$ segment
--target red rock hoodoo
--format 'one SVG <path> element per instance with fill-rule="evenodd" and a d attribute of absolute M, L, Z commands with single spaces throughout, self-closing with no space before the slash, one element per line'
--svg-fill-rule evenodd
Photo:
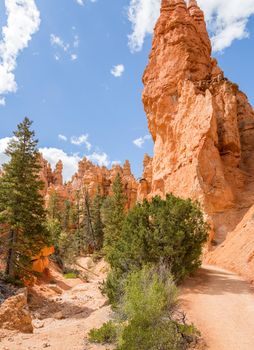
<path fill-rule="evenodd" d="M 102 167 L 95 165 L 91 162 L 85 158 L 79 163 L 79 168 L 77 173 L 73 176 L 71 181 L 70 181 L 69 185 L 74 191 L 81 190 L 86 188 L 92 198 L 96 193 L 99 187 L 102 194 L 106 196 L 112 194 L 112 185 L 117 174 L 119 173 L 122 179 L 123 184 L 126 195 L 129 208 L 135 204 L 137 199 L 137 189 L 138 185 L 136 180 L 131 171 L 130 163 L 127 159 L 122 167 L 119 165 L 114 165 L 111 170 L 103 166 Z"/>
<path fill-rule="evenodd" d="M 144 175 L 139 185 L 138 200 L 158 194 L 164 196 L 171 192 L 183 198 L 192 198 L 200 201 L 215 230 L 215 240 L 219 244 L 238 226 L 246 213 L 254 203 L 254 112 L 245 94 L 240 91 L 237 85 L 228 80 L 211 55 L 211 45 L 202 11 L 195 0 L 190 0 L 188 6 L 184 0 L 162 0 L 161 13 L 155 28 L 153 43 L 148 65 L 145 71 L 143 79 L 144 84 L 143 101 L 150 131 L 154 141 L 154 156 L 152 160 L 146 156 L 144 162 Z M 240 238 L 239 243 L 234 245 L 231 258 L 222 264 L 227 267 L 237 269 L 231 261 L 240 250 L 245 255 Z M 254 271 L 254 246 L 247 256 L 252 256 L 251 262 L 247 263 Z M 209 260 L 215 264 L 218 259 L 219 248 Z M 227 247 L 231 234 L 223 244 Z"/>
<path fill-rule="evenodd" d="M 48 206 L 51 193 L 57 193 L 61 199 L 62 205 L 66 199 L 75 202 L 78 193 L 84 193 L 87 191 L 92 199 L 99 190 L 102 195 L 109 196 L 112 194 L 112 187 L 115 177 L 119 173 L 122 179 L 124 189 L 127 199 L 127 208 L 131 208 L 137 202 L 137 194 L 138 184 L 131 171 L 131 167 L 129 161 L 125 161 L 123 167 L 116 165 L 109 169 L 105 167 L 101 167 L 94 164 L 85 158 L 81 161 L 80 161 L 77 173 L 73 175 L 72 179 L 68 183 L 63 183 L 63 178 L 62 174 L 63 168 L 63 164 L 61 160 L 58 161 L 54 170 L 53 170 L 48 162 L 40 154 L 40 163 L 41 165 L 40 178 L 44 183 L 44 187 L 43 194 L 45 198 L 46 207 Z M 37 272 L 43 272 L 48 267 L 49 263 L 48 256 L 54 252 L 54 247 L 46 247 L 40 251 L 39 256 L 33 257 L 33 270 Z"/>
<path fill-rule="evenodd" d="M 68 183 L 63 183 L 63 177 L 62 175 L 63 165 L 60 160 L 56 165 L 55 171 L 53 170 L 48 162 L 41 157 L 40 162 L 42 166 L 40 177 L 43 182 L 44 182 L 45 186 L 44 194 L 47 202 L 49 196 L 52 192 L 56 192 L 63 198 L 74 200 L 77 191 L 81 191 L 86 189 L 91 197 L 95 196 L 98 188 L 102 194 L 106 196 L 112 194 L 112 185 L 117 174 L 119 173 L 122 179 L 124 188 L 127 198 L 127 205 L 129 209 L 131 207 L 136 203 L 138 184 L 134 176 L 131 171 L 131 167 L 128 159 L 121 168 L 120 164 L 114 166 L 110 169 L 96 165 L 85 158 L 81 161 L 80 161 L 77 173 L 73 175 L 72 179 Z"/>

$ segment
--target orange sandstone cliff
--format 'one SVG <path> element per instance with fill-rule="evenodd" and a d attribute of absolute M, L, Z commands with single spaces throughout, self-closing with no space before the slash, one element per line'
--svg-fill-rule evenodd
<path fill-rule="evenodd" d="M 164 196 L 171 192 L 180 197 L 196 199 L 200 201 L 215 231 L 214 244 L 223 244 L 210 255 L 209 262 L 217 263 L 254 278 L 254 245 L 248 244 L 247 234 L 240 234 L 246 222 L 253 221 L 254 203 L 254 112 L 245 94 L 240 91 L 237 85 L 228 80 L 211 55 L 211 45 L 202 11 L 195 0 L 191 0 L 188 4 L 183 0 L 162 0 L 160 17 L 155 28 L 153 43 L 148 65 L 143 76 L 144 87 L 143 100 L 149 127 L 154 143 L 154 158 L 146 156 L 144 162 L 144 173 L 138 188 L 138 200 L 156 195 Z M 251 232 L 247 232 L 253 243 L 254 230 L 247 224 Z M 238 254 L 238 264 L 232 264 Z M 223 259 L 228 250 L 227 258 Z M 242 265 L 246 265 L 243 272 Z M 245 223 L 241 223 L 242 218 Z"/>

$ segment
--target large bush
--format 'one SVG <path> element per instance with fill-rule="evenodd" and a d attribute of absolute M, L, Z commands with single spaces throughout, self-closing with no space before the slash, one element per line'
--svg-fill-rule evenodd
<path fill-rule="evenodd" d="M 162 263 L 168 267 L 172 274 L 176 282 L 180 281 L 185 277 L 192 273 L 200 266 L 201 262 L 202 246 L 206 242 L 207 238 L 208 227 L 204 220 L 203 214 L 198 204 L 194 203 L 190 200 L 184 200 L 168 194 L 165 201 L 158 197 L 153 198 L 151 202 L 146 201 L 134 207 L 128 214 L 124 222 L 120 237 L 116 245 L 110 262 L 113 269 L 119 270 L 123 273 L 142 268 L 143 265 L 148 263 L 155 264 Z"/>

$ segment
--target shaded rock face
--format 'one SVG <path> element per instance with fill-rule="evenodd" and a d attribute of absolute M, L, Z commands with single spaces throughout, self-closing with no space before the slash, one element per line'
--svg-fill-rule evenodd
<path fill-rule="evenodd" d="M 251 159 L 254 154 L 254 113 L 245 95 L 240 91 L 236 85 L 227 80 L 215 61 L 211 56 L 211 45 L 207 32 L 203 13 L 193 0 L 187 6 L 184 0 L 164 0 L 162 4 L 160 17 L 156 25 L 152 49 L 149 60 L 143 79 L 144 84 L 143 101 L 148 120 L 149 128 L 154 141 L 154 156 L 152 162 L 152 177 L 144 177 L 151 188 L 150 195 L 158 194 L 163 196 L 167 193 L 172 192 L 180 197 L 197 199 L 201 202 L 207 213 L 214 214 L 235 206 L 238 201 L 248 181 L 254 174 L 254 163 Z M 143 194 L 142 189 L 138 195 L 139 199 Z M 147 166 L 151 168 L 150 162 Z"/>
<path fill-rule="evenodd" d="M 148 121 L 148 125 L 154 141 L 154 156 L 152 160 L 145 157 L 143 177 L 139 185 L 138 199 L 149 198 L 157 194 L 163 197 L 168 193 L 172 193 L 183 198 L 199 199 L 215 234 L 215 245 L 224 244 L 211 256 L 211 261 L 226 267 L 235 266 L 232 261 L 239 255 L 239 263 L 235 270 L 246 275 L 246 270 L 251 271 L 254 279 L 253 257 L 254 253 L 254 246 L 243 232 L 245 216 L 254 203 L 254 112 L 245 94 L 240 91 L 237 85 L 229 81 L 219 67 L 216 60 L 211 57 L 211 47 L 202 10 L 198 6 L 196 0 L 191 0 L 188 4 L 183 0 L 163 0 L 161 6 L 161 14 L 155 28 L 153 43 L 148 65 L 144 73 L 143 80 L 144 84 L 143 101 Z M 242 248 L 248 244 L 249 263 L 245 260 L 246 251 Z M 243 270 L 244 263 L 249 266 Z"/>
<path fill-rule="evenodd" d="M 20 289 L 16 295 L 10 297 L 3 302 L 0 307 L 0 328 L 5 329 L 12 330 L 16 330 L 25 333 L 33 333 L 32 319 L 28 309 L 27 302 L 27 289 Z"/>
<path fill-rule="evenodd" d="M 225 242 L 224 242 L 216 249 L 207 256 L 206 262 L 210 264 L 214 264 L 222 266 L 230 270 L 240 274 L 247 278 L 254 283 L 254 236 L 253 232 L 254 222 L 254 204 L 248 211 L 243 218 L 232 232 L 228 236 Z"/>

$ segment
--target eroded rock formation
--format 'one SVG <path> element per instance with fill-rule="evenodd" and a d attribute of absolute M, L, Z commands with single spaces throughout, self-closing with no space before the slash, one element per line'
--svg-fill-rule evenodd
<path fill-rule="evenodd" d="M 129 161 L 125 161 L 125 162 L 122 168 L 120 165 L 115 165 L 110 169 L 102 167 L 95 165 L 91 162 L 85 158 L 79 163 L 79 168 L 77 173 L 73 177 L 69 184 L 70 188 L 75 191 L 84 189 L 85 188 L 87 189 L 91 197 L 94 197 L 98 190 L 105 196 L 112 194 L 112 185 L 117 174 L 119 173 L 121 177 L 123 182 L 124 188 L 128 201 L 128 207 L 132 206 L 136 203 L 137 197 L 137 189 L 138 185 L 136 180 L 132 173 Z"/>
<path fill-rule="evenodd" d="M 13 330 L 17 330 L 24 333 L 33 333 L 32 319 L 28 309 L 27 300 L 27 289 L 21 289 L 15 295 L 10 297 L 3 302 L 0 307 L 0 328 L 3 329 Z"/>
<path fill-rule="evenodd" d="M 44 272 L 44 271 L 49 265 L 49 256 L 53 254 L 55 251 L 54 247 L 52 246 L 50 247 L 46 247 L 42 249 L 41 250 L 39 254 L 33 257 L 32 258 L 32 267 L 33 271 L 40 273 Z"/>
<path fill-rule="evenodd" d="M 250 178 L 254 175 L 254 162 L 251 158 L 254 154 L 254 113 L 245 95 L 239 90 L 237 86 L 225 78 L 216 61 L 211 58 L 211 44 L 206 30 L 203 12 L 199 8 L 194 0 L 187 6 L 184 0 L 166 0 L 162 2 L 161 15 L 156 26 L 152 50 L 149 63 L 144 74 L 144 87 L 143 100 L 151 133 L 155 144 L 152 165 L 152 175 L 147 180 L 151 187 L 151 195 L 157 194 L 164 195 L 170 191 L 182 197 L 189 197 L 201 200 L 207 212 L 212 213 L 220 212 L 228 208 L 232 208 L 237 202 Z"/>
<path fill-rule="evenodd" d="M 45 200 L 45 206 L 48 207 L 50 202 L 51 195 L 57 194 L 60 201 L 59 205 L 62 210 L 66 200 L 70 201 L 74 204 L 87 190 L 91 198 L 95 196 L 98 190 L 103 196 L 108 196 L 112 195 L 112 186 L 116 176 L 119 173 L 122 179 L 124 189 L 127 199 L 127 208 L 131 208 L 137 202 L 137 194 L 138 184 L 131 171 L 131 167 L 129 161 L 125 161 L 123 167 L 116 165 L 110 169 L 96 165 L 85 158 L 81 161 L 80 161 L 77 173 L 73 175 L 72 179 L 68 183 L 63 183 L 63 177 L 62 173 L 63 169 L 63 164 L 61 160 L 58 161 L 54 170 L 53 170 L 48 162 L 40 154 L 40 163 L 41 165 L 40 178 L 44 183 L 44 188 L 43 193 Z M 48 257 L 54 252 L 54 247 L 46 247 L 40 251 L 39 256 L 33 257 L 33 270 L 37 272 L 42 272 L 49 266 L 49 261 Z"/>
<path fill-rule="evenodd" d="M 57 187 L 58 186 L 62 187 L 63 185 L 63 178 L 62 174 L 63 168 L 63 164 L 61 160 L 58 161 L 54 170 L 52 170 L 52 168 L 48 161 L 43 158 L 42 154 L 40 154 L 39 162 L 40 162 L 41 167 L 40 176 L 40 180 L 44 182 L 44 187 L 43 194 L 46 195 L 50 187 L 53 186 Z"/>
<path fill-rule="evenodd" d="M 41 163 L 42 167 L 40 176 L 45 185 L 44 194 L 47 202 L 50 196 L 53 192 L 57 192 L 63 200 L 65 199 L 74 200 L 77 191 L 81 191 L 86 189 L 91 197 L 95 196 L 98 190 L 105 196 L 112 194 L 112 185 L 117 174 L 119 173 L 122 179 L 126 195 L 128 200 L 127 207 L 129 208 L 136 204 L 138 183 L 132 173 L 130 164 L 128 160 L 124 163 L 122 167 L 120 165 L 116 165 L 109 169 L 103 166 L 101 167 L 94 164 L 85 158 L 81 161 L 80 161 L 77 173 L 73 175 L 72 179 L 68 182 L 64 184 L 62 175 L 63 165 L 60 160 L 57 164 L 55 170 L 53 170 L 48 162 L 41 157 Z"/>
<path fill-rule="evenodd" d="M 214 226 L 217 243 L 221 243 L 227 234 L 234 229 L 254 202 L 254 112 L 245 94 L 240 91 L 237 85 L 229 81 L 218 66 L 217 61 L 211 57 L 211 45 L 202 11 L 195 0 L 190 0 L 188 6 L 184 0 L 163 0 L 161 6 L 161 14 L 155 28 L 153 43 L 148 65 L 144 73 L 143 80 L 144 84 L 143 101 L 150 131 L 154 141 L 154 156 L 152 160 L 145 159 L 144 175 L 139 185 L 138 198 L 150 197 L 157 194 L 164 196 L 171 192 L 183 198 L 190 198 L 199 200 Z"/>
<path fill-rule="evenodd" d="M 143 164 L 144 172 L 143 170 L 143 175 L 139 182 L 138 189 L 138 195 L 137 200 L 139 201 L 143 201 L 144 199 L 148 198 L 151 192 L 151 188 L 153 171 L 152 164 L 153 158 L 151 157 L 147 154 L 145 154 Z"/>

